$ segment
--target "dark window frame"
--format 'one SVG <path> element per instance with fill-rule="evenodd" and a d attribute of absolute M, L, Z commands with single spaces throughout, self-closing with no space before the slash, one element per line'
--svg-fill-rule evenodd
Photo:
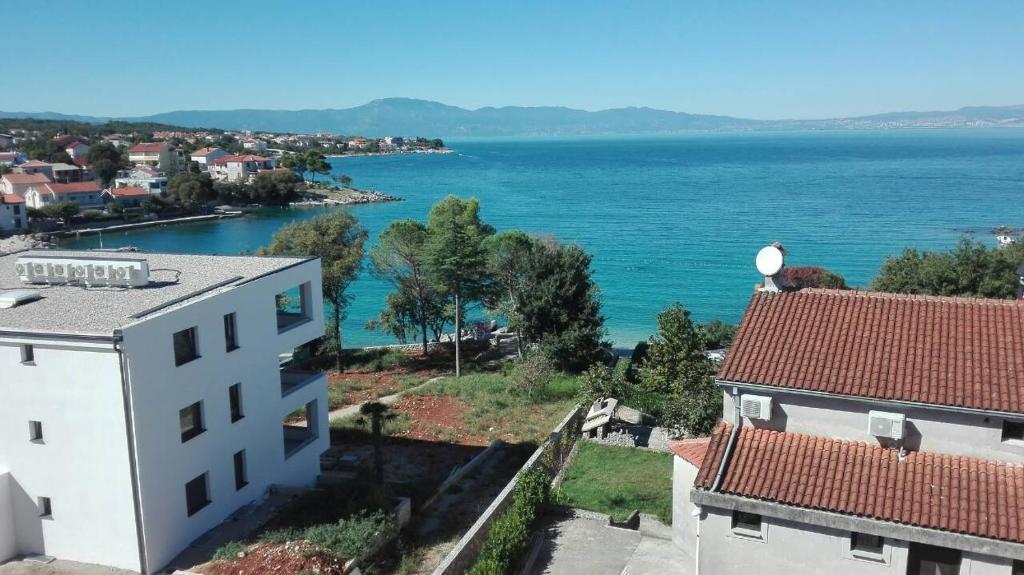
<path fill-rule="evenodd" d="M 763 531 L 763 517 L 759 514 L 745 512 L 743 511 L 735 510 L 732 512 L 731 527 L 734 532 L 738 532 L 745 535 L 756 536 L 760 536 Z"/>
<path fill-rule="evenodd" d="M 28 365 L 35 365 L 34 345 L 30 344 L 21 344 L 21 363 Z"/>
<path fill-rule="evenodd" d="M 1024 441 L 1024 421 L 1008 420 L 1002 420 L 1001 441 Z"/>
<path fill-rule="evenodd" d="M 211 503 L 209 495 L 208 474 L 209 473 L 205 472 L 189 481 L 185 484 L 186 510 L 189 517 L 193 516 Z"/>
<path fill-rule="evenodd" d="M 246 450 L 242 449 L 234 454 L 233 458 L 235 486 L 236 491 L 239 491 L 248 485 L 247 461 Z"/>
<path fill-rule="evenodd" d="M 45 519 L 53 519 L 52 505 L 52 501 L 50 497 L 44 497 L 40 496 L 37 501 L 40 512 L 39 517 Z"/>
<path fill-rule="evenodd" d="M 43 443 L 44 437 L 42 422 L 37 420 L 30 420 L 29 423 L 30 437 L 30 441 L 34 443 Z"/>
<path fill-rule="evenodd" d="M 202 401 L 199 401 L 179 410 L 179 421 L 181 436 L 181 442 L 185 443 L 205 432 L 206 430 L 204 422 Z M 187 412 L 191 412 L 192 420 L 192 426 L 186 429 L 184 425 L 184 417 Z"/>
<path fill-rule="evenodd" d="M 235 423 L 245 418 L 244 405 L 242 394 L 241 383 L 239 382 L 234 384 L 229 387 L 229 406 L 231 423 Z"/>
<path fill-rule="evenodd" d="M 191 362 L 200 358 L 198 343 L 197 327 L 193 326 L 176 332 L 172 336 L 173 348 L 176 366 L 181 366 Z M 179 336 L 185 338 L 184 340 L 179 340 Z"/>
<path fill-rule="evenodd" d="M 878 557 L 883 555 L 885 547 L 885 537 L 857 532 L 851 532 L 850 539 L 850 548 L 851 552 L 863 555 Z"/>
<path fill-rule="evenodd" d="M 237 317 L 235 312 L 230 312 L 232 313 L 225 314 L 223 318 L 225 335 L 225 342 L 226 352 L 230 352 L 239 349 L 237 323 Z"/>

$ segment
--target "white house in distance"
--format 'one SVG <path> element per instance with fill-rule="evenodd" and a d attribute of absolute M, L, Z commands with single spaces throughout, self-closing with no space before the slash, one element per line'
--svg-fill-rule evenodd
<path fill-rule="evenodd" d="M 78 140 L 75 140 L 70 142 L 66 145 L 65 150 L 72 159 L 73 160 L 85 159 L 90 149 L 90 146 Z"/>
<path fill-rule="evenodd" d="M 104 206 L 102 190 L 93 182 L 62 183 L 49 183 L 31 187 L 25 195 L 25 200 L 28 207 L 35 209 L 40 209 L 55 202 L 68 201 L 76 203 L 81 209 L 100 208 Z"/>
<path fill-rule="evenodd" d="M 14 169 L 14 173 L 27 174 L 42 174 L 52 181 L 54 175 L 51 164 L 37 160 L 30 160 L 30 161 L 17 165 Z"/>
<path fill-rule="evenodd" d="M 231 155 L 221 157 L 209 163 L 209 172 L 211 177 L 216 180 L 234 182 L 242 182 L 247 181 L 261 171 L 274 170 L 273 160 L 262 156 L 252 155 Z"/>
<path fill-rule="evenodd" d="M 165 142 L 154 142 L 152 143 L 141 143 L 133 145 L 129 149 L 129 161 L 134 164 L 140 166 L 147 166 L 162 171 L 166 171 L 171 169 L 174 157 L 171 151 L 170 145 Z"/>
<path fill-rule="evenodd" d="M 264 153 L 267 149 L 267 144 L 263 140 L 255 139 L 250 140 L 243 141 L 243 148 L 246 150 L 258 153 Z"/>
<path fill-rule="evenodd" d="M 227 152 L 217 147 L 205 147 L 196 150 L 190 154 L 190 160 L 198 165 L 201 171 L 207 172 L 209 168 L 209 163 L 227 155 Z"/>
<path fill-rule="evenodd" d="M 0 232 L 13 232 L 26 226 L 27 221 L 27 217 L 24 198 L 15 194 L 0 194 Z"/>
<path fill-rule="evenodd" d="M 147 189 L 154 194 L 161 194 L 166 193 L 168 184 L 168 178 L 162 175 L 155 169 L 143 166 L 140 166 L 120 173 L 114 180 L 115 187 L 141 187 Z"/>
<path fill-rule="evenodd" d="M 143 201 L 147 200 L 153 195 L 148 189 L 141 187 L 116 187 L 103 191 L 102 196 L 104 204 L 111 202 L 115 203 L 124 208 L 133 208 L 140 207 Z"/>
<path fill-rule="evenodd" d="M 717 379 L 724 392 L 724 420 L 709 439 L 692 441 L 676 446 L 674 485 L 674 541 L 695 559 L 695 572 L 721 574 L 860 573 L 1014 575 L 1024 572 L 1024 374 L 1024 301 L 918 296 L 848 290 L 806 289 L 794 292 L 762 291 L 754 295 Z"/>
<path fill-rule="evenodd" d="M 28 174 L 16 173 L 8 173 L 0 177 L 0 194 L 9 195 L 15 195 L 24 198 L 29 189 L 34 186 L 40 186 L 51 182 L 50 178 L 41 173 Z"/>
<path fill-rule="evenodd" d="M 189 544 L 247 504 L 263 500 L 273 485 L 311 485 L 318 479 L 320 454 L 328 447 L 326 376 L 281 365 L 278 357 L 321 336 L 324 328 L 319 259 L 211 256 L 67 251 L 38 251 L 0 255 L 0 300 L 22 302 L 0 311 L 0 497 L 0 560 L 33 553 L 148 573 L 158 572 Z M 297 304 L 283 312 L 277 305 L 283 295 Z M 298 409 L 305 414 L 304 422 L 288 418 Z"/>

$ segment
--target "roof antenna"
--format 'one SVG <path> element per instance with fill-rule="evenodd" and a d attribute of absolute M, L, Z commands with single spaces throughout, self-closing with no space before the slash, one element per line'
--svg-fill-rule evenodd
<path fill-rule="evenodd" d="M 759 272 L 765 276 L 764 284 L 758 287 L 756 291 L 772 293 L 777 293 L 781 291 L 781 272 L 784 266 L 784 262 L 785 250 L 780 243 L 776 242 L 761 249 L 756 256 L 755 264 Z"/>

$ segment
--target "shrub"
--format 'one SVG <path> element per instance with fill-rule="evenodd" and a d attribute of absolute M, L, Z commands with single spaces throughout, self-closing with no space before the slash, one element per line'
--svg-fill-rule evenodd
<path fill-rule="evenodd" d="M 101 210 L 91 209 L 87 209 L 82 212 L 81 215 L 84 220 L 89 221 L 100 219 L 104 216 L 103 212 Z"/>
<path fill-rule="evenodd" d="M 547 355 L 540 351 L 531 351 L 515 362 L 509 375 L 508 384 L 511 391 L 525 395 L 532 400 L 536 399 L 537 394 L 549 384 L 554 374 L 554 368 L 552 362 Z"/>
<path fill-rule="evenodd" d="M 290 541 L 306 540 L 330 551 L 340 558 L 350 559 L 359 557 L 369 549 L 371 544 L 379 537 L 383 537 L 395 528 L 390 516 L 381 510 L 370 513 L 359 513 L 334 523 L 315 525 L 300 530 L 292 529 L 284 529 L 268 532 L 259 537 L 262 543 L 282 544 Z"/>
<path fill-rule="evenodd" d="M 529 541 L 531 526 L 539 516 L 539 512 L 547 502 L 549 493 L 549 481 L 547 475 L 539 469 L 532 469 L 520 475 L 513 494 L 513 503 L 504 513 L 495 520 L 482 548 L 477 562 L 469 572 L 470 575 L 504 575 L 510 572 L 520 555 L 525 549 Z"/>
<path fill-rule="evenodd" d="M 247 547 L 242 543 L 235 541 L 229 541 L 216 550 L 213 555 L 213 560 L 233 561 L 238 559 L 238 555 L 246 551 Z"/>
<path fill-rule="evenodd" d="M 601 364 L 594 364 L 578 377 L 579 391 L 579 402 L 586 408 L 597 399 L 610 397 L 621 398 L 627 395 L 631 386 L 627 382 L 621 370 L 616 370 Z"/>

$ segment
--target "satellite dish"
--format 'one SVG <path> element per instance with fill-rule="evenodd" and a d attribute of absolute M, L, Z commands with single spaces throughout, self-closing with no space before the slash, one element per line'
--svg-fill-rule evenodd
<path fill-rule="evenodd" d="M 758 253 L 755 261 L 757 269 L 760 273 L 766 276 L 773 276 L 780 272 L 784 263 L 784 256 L 782 251 L 774 245 L 763 247 Z"/>

